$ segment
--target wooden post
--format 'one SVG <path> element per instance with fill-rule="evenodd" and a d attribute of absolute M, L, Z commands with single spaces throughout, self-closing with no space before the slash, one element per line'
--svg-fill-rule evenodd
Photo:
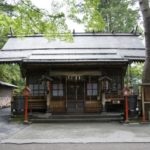
<path fill-rule="evenodd" d="M 86 84 L 84 79 L 84 113 L 86 110 Z"/>
<path fill-rule="evenodd" d="M 123 90 L 123 94 L 125 98 L 125 122 L 128 123 L 129 121 L 128 108 L 129 110 L 128 105 L 128 97 L 131 93 L 130 94 L 130 90 L 126 84 Z"/>
<path fill-rule="evenodd" d="M 142 122 L 146 122 L 145 110 L 144 97 L 144 87 L 142 85 L 141 89 L 142 87 Z"/>
<path fill-rule="evenodd" d="M 25 97 L 25 101 L 24 112 L 24 123 L 28 123 L 28 98 L 30 94 L 30 90 L 31 91 L 28 86 L 24 86 L 26 87 L 23 89 L 23 96 Z"/>
<path fill-rule="evenodd" d="M 47 86 L 48 90 L 47 97 L 47 111 L 48 113 L 52 110 L 50 110 L 51 106 L 51 81 L 49 81 L 51 80 L 47 81 Z"/>
<path fill-rule="evenodd" d="M 128 119 L 128 96 L 125 96 L 125 122 L 126 122 L 130 121 Z"/>
<path fill-rule="evenodd" d="M 65 87 L 66 93 L 66 101 L 65 105 L 66 109 L 65 107 L 67 113 L 67 106 L 68 108 L 67 104 L 68 98 L 68 93 L 67 89 L 68 85 L 66 84 L 68 84 L 67 79 L 67 75 L 66 78 L 66 83 Z"/>
<path fill-rule="evenodd" d="M 24 117 L 24 123 L 28 123 L 28 96 L 25 96 L 25 104 Z"/>

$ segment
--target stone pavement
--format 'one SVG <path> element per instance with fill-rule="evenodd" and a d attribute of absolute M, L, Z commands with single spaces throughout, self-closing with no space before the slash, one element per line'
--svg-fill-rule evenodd
<path fill-rule="evenodd" d="M 3 122 L 0 122 L 0 142 L 3 143 L 16 143 L 20 144 L 29 143 L 93 143 L 118 142 L 122 143 L 123 142 L 150 142 L 150 125 L 148 124 L 123 124 L 115 122 L 109 123 L 60 123 L 34 124 L 26 125 L 14 123 L 9 123 L 5 121 L 1 121 Z M 2 135 L 3 133 L 4 131 L 4 136 Z"/>
<path fill-rule="evenodd" d="M 107 142 L 150 142 L 150 126 L 148 125 L 125 125 L 117 123 L 65 123 L 67 124 L 62 123 L 56 124 L 34 124 L 30 125 L 22 130 L 13 135 L 8 138 L 1 141 L 3 143 L 20 143 L 18 144 L 25 143 L 76 143 Z"/>
<path fill-rule="evenodd" d="M 0 150 L 149 150 L 150 148 L 150 143 L 94 143 L 80 144 L 82 143 L 77 144 L 71 143 L 72 144 L 64 143 L 58 144 L 0 144 Z"/>
<path fill-rule="evenodd" d="M 26 126 L 23 125 L 23 124 L 16 122 L 17 123 L 13 122 L 13 123 L 9 121 L 10 115 L 10 108 L 3 108 L 5 109 L 0 109 L 0 143 L 1 141 L 1 140 L 5 139 L 11 136 L 12 135 L 13 135 L 19 131 L 26 127 Z"/>

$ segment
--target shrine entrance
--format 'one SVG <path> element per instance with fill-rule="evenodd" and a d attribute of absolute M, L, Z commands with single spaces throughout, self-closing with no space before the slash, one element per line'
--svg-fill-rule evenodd
<path fill-rule="evenodd" d="M 68 95 L 67 98 L 67 112 L 70 113 L 80 113 L 84 112 L 84 82 L 80 81 L 81 82 L 77 81 L 79 82 L 76 81 L 72 82 L 74 81 L 70 81 L 68 82 L 67 91 Z"/>

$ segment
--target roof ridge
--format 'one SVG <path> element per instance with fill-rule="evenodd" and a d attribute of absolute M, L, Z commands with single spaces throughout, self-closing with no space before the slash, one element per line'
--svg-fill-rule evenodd
<path fill-rule="evenodd" d="M 123 32 L 112 32 L 114 33 L 110 32 L 75 32 L 77 33 L 72 33 L 71 32 L 72 36 L 138 36 L 141 35 L 137 33 Z M 24 35 L 8 35 L 9 38 L 14 38 L 21 37 L 19 38 L 23 37 L 21 38 L 26 37 L 44 37 L 44 34 L 40 34 L 40 33 L 38 34 Z M 59 33 L 52 33 L 54 34 L 45 35 L 48 37 L 50 37 L 50 36 L 58 34 Z M 70 33 L 60 33 L 60 35 L 65 35 L 70 34 Z"/>

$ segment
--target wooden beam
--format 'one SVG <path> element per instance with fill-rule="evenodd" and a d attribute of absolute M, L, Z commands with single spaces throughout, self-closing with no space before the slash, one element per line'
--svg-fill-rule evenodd
<path fill-rule="evenodd" d="M 86 75 L 90 76 L 88 75 L 93 76 L 101 76 L 102 74 L 102 72 L 100 71 L 93 71 L 89 70 L 91 71 L 53 71 L 49 72 L 49 75 L 52 76 L 88 76 Z"/>

